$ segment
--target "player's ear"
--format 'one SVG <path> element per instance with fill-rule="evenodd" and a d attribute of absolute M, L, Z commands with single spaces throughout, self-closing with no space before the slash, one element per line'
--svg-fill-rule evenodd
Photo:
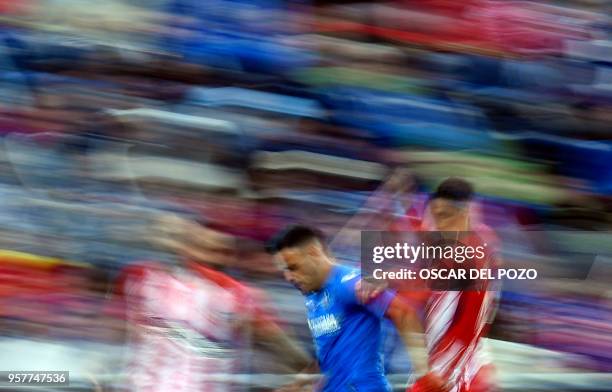
<path fill-rule="evenodd" d="M 275 253 L 271 256 L 272 258 L 273 263 L 277 270 L 282 271 L 286 268 L 286 264 L 282 255 L 281 252 L 276 252 L 278 253 Z"/>
<path fill-rule="evenodd" d="M 307 244 L 305 249 L 308 255 L 312 257 L 321 257 L 324 253 L 324 251 L 321 243 L 317 240 L 316 240 Z"/>

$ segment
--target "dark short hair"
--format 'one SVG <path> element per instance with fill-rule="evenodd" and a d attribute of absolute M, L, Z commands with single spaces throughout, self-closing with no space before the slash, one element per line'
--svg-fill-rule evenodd
<path fill-rule="evenodd" d="M 310 242 L 310 241 L 317 240 L 324 244 L 325 242 L 325 238 L 322 232 L 316 229 L 303 225 L 291 225 L 282 230 L 267 242 L 266 249 L 269 253 L 277 253 L 284 249 L 288 248 L 301 246 Z"/>
<path fill-rule="evenodd" d="M 439 198 L 441 198 L 457 202 L 466 202 L 471 200 L 474 194 L 474 190 L 471 183 L 462 178 L 454 177 L 450 177 L 439 184 L 434 193 L 432 193 L 429 199 L 432 200 Z"/>

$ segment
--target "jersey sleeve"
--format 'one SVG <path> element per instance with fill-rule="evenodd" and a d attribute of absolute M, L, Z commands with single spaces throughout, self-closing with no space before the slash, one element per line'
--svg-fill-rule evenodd
<path fill-rule="evenodd" d="M 340 290 L 341 296 L 346 304 L 350 306 L 351 305 L 363 306 L 372 314 L 379 318 L 383 318 L 387 310 L 395 296 L 395 292 L 390 290 L 386 290 L 366 304 L 362 304 L 357 297 L 357 290 L 359 286 L 358 284 L 362 278 L 360 274 L 357 273 L 353 275 L 347 275 L 340 281 Z"/>
<path fill-rule="evenodd" d="M 242 315 L 245 321 L 250 322 L 253 326 L 264 328 L 273 324 L 281 325 L 279 317 L 273 311 L 269 301 L 263 290 L 250 286 L 245 285 L 230 277 L 218 271 L 193 263 L 190 266 L 200 273 L 204 278 L 212 281 L 224 288 L 233 291 L 240 299 L 236 310 L 236 314 Z"/>

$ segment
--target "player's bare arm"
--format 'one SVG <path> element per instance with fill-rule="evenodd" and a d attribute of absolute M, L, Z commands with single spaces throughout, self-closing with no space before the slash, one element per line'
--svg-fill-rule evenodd
<path fill-rule="evenodd" d="M 411 199 L 416 186 L 416 182 L 411 171 L 404 167 L 400 167 L 392 170 L 383 184 L 368 198 L 360 209 L 341 229 L 330 244 L 330 247 L 334 247 L 340 244 L 349 243 L 358 239 L 359 230 L 363 230 L 367 228 L 372 229 L 371 222 L 373 213 L 387 221 L 393 220 L 392 213 L 393 202 L 398 196 L 402 195 L 407 199 Z"/>
<path fill-rule="evenodd" d="M 271 353 L 275 354 L 278 358 L 282 358 L 283 363 L 295 372 L 302 372 L 311 367 L 314 360 L 301 348 L 299 344 L 286 333 L 278 324 L 271 320 L 264 317 L 259 317 L 255 316 L 251 323 L 255 340 L 264 345 Z"/>
<path fill-rule="evenodd" d="M 275 390 L 275 392 L 318 392 L 322 383 L 319 366 L 317 361 L 312 361 L 307 367 L 297 374 L 294 381 Z"/>
<path fill-rule="evenodd" d="M 415 311 L 399 297 L 395 297 L 387 310 L 385 316 L 392 321 L 399 333 L 410 355 L 413 367 L 414 373 L 418 378 L 419 391 L 444 392 L 450 391 L 450 386 L 436 374 L 429 369 L 427 357 L 427 350 L 424 330 L 421 322 Z"/>
<path fill-rule="evenodd" d="M 319 367 L 317 361 L 309 356 L 286 332 L 275 323 L 269 320 L 262 319 L 254 322 L 254 328 L 255 338 L 260 342 L 265 344 L 271 352 L 275 354 L 297 374 L 293 381 L 277 390 L 277 392 L 292 392 L 313 391 L 314 385 L 319 379 L 313 375 L 319 375 Z"/>

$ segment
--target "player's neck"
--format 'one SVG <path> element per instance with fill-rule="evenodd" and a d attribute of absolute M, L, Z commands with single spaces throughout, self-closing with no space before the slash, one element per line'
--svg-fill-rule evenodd
<path fill-rule="evenodd" d="M 320 280 L 321 284 L 319 288 L 320 289 L 324 287 L 326 283 L 329 279 L 332 272 L 333 268 L 335 265 L 334 261 L 330 259 L 328 259 L 321 263 L 320 269 L 321 273 L 321 278 Z"/>

